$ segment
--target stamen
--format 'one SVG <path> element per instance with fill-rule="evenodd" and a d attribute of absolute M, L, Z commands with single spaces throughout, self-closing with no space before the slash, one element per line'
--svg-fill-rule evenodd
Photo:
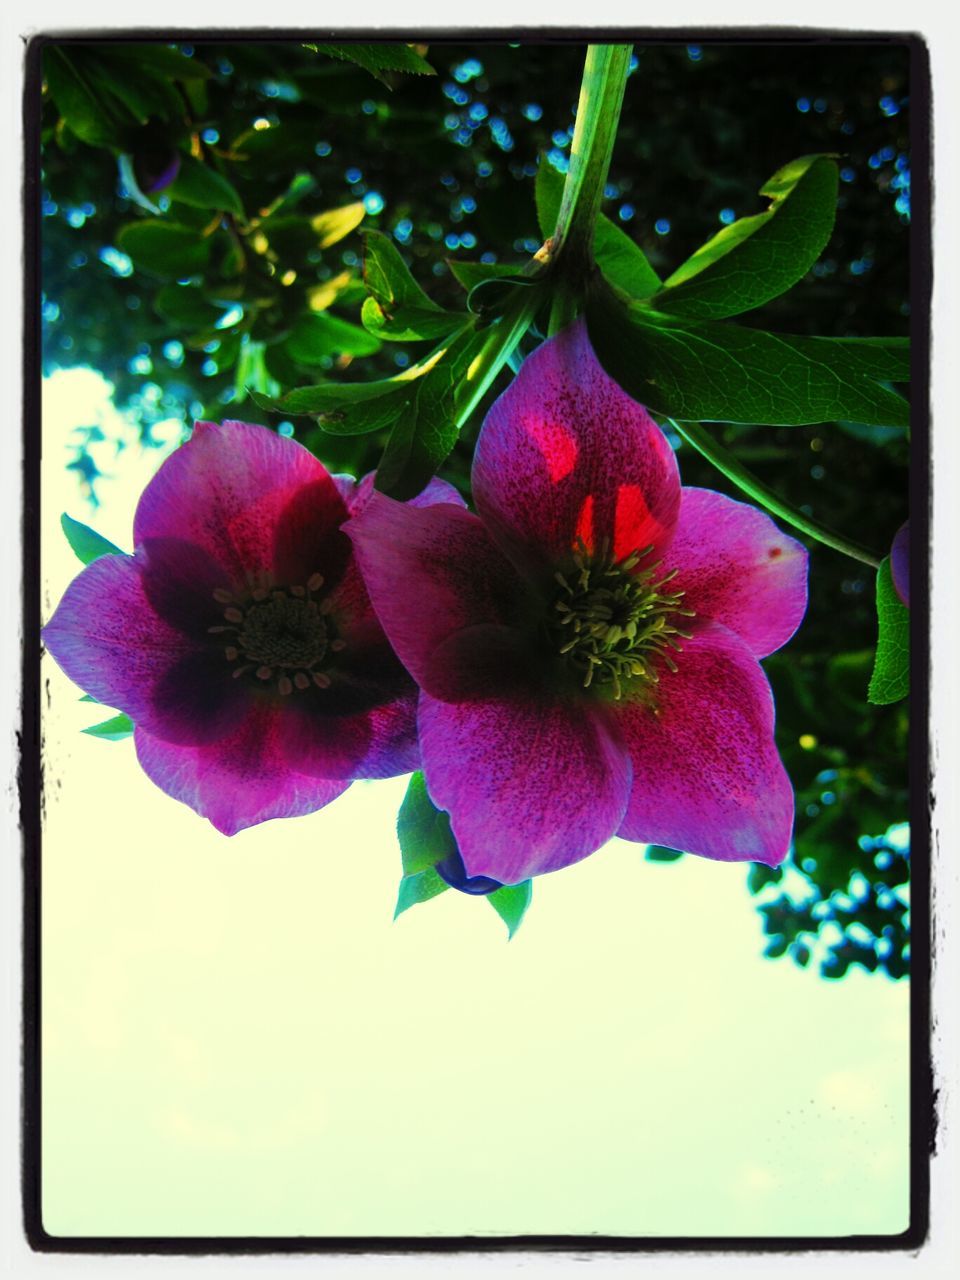
<path fill-rule="evenodd" d="M 239 656 L 239 650 L 233 646 L 229 646 L 225 648 L 225 655 L 228 661 L 235 661 Z"/>
<path fill-rule="evenodd" d="M 300 671 L 295 674 L 293 681 L 297 689 L 303 690 L 309 687 L 310 683 L 310 677 L 304 672 Z"/>
<path fill-rule="evenodd" d="M 219 603 L 228 604 L 234 601 L 235 598 L 231 592 L 222 588 L 218 588 L 213 591 L 213 599 Z"/>
<path fill-rule="evenodd" d="M 288 676 L 281 676 L 278 681 L 278 689 L 281 695 L 286 696 L 291 694 L 294 686 Z"/>
<path fill-rule="evenodd" d="M 312 592 L 317 591 L 323 586 L 325 579 L 320 573 L 314 573 L 307 581 L 307 588 Z"/>
<path fill-rule="evenodd" d="M 224 616 L 228 622 L 241 623 L 244 619 L 244 614 L 238 609 L 234 607 L 224 610 Z"/>
<path fill-rule="evenodd" d="M 257 668 L 256 674 L 257 678 L 264 681 L 272 678 L 273 674 L 273 668 L 264 665 Z"/>
<path fill-rule="evenodd" d="M 312 676 L 313 683 L 318 687 L 322 689 L 328 688 L 331 682 L 329 677 L 322 673 L 318 673 L 314 672 Z"/>

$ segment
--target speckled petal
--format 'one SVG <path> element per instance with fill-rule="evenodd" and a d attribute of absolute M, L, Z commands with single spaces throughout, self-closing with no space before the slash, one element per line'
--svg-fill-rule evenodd
<path fill-rule="evenodd" d="M 793 791 L 774 744 L 774 702 L 763 670 L 738 637 L 724 627 L 708 624 L 676 654 L 677 672 L 662 671 L 653 703 L 639 696 L 616 705 L 617 725 L 633 762 L 633 785 L 628 809 L 618 834 L 628 839 L 662 845 L 719 860 L 731 861 L 754 860 L 777 866 L 788 852 L 793 822 Z"/>
<path fill-rule="evenodd" d="M 491 540 L 478 517 L 449 503 L 417 509 L 374 493 L 361 513 L 344 527 L 353 542 L 373 606 L 399 658 L 421 686 L 429 687 L 430 658 L 436 648 L 459 630 L 482 624 L 500 624 L 515 620 L 523 587 L 514 569 Z"/>
<path fill-rule="evenodd" d="M 781 532 L 768 515 L 754 507 L 707 489 L 684 487 L 675 537 L 664 561 L 663 573 L 675 568 L 678 574 L 671 587 L 684 592 L 683 605 L 695 610 L 697 618 L 715 621 L 736 632 L 755 656 L 764 658 L 787 642 L 801 623 L 807 604 L 808 552 L 799 542 Z"/>
<path fill-rule="evenodd" d="M 612 739 L 600 715 L 587 705 L 535 696 L 443 702 L 421 692 L 419 722 L 424 775 L 429 793 L 436 806 L 448 811 L 467 877 L 486 876 L 507 885 L 569 865 L 596 851 L 617 831 L 623 818 L 630 790 L 631 766 L 626 751 Z"/>
<path fill-rule="evenodd" d="M 669 545 L 681 500 L 676 460 L 666 438 L 644 408 L 627 396 L 599 365 L 588 340 L 585 325 L 579 321 L 532 352 L 510 386 L 491 407 L 480 432 L 473 467 L 473 494 L 478 512 L 506 553 L 526 572 L 543 573 L 568 559 L 579 537 L 591 550 L 607 538 L 618 558 L 652 544 L 660 554 Z"/>
<path fill-rule="evenodd" d="M 139 762 L 150 779 L 167 794 L 186 804 L 211 822 L 218 831 L 229 836 L 269 819 L 302 816 L 324 807 L 344 791 L 350 782 L 307 777 L 290 769 L 282 749 L 284 729 L 282 712 L 266 701 L 252 704 L 245 719 L 227 739 L 205 747 L 178 746 L 157 739 L 138 726 L 134 736 Z"/>

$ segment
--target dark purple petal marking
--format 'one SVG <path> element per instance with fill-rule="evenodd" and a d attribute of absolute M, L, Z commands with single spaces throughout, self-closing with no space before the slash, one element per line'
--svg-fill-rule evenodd
<path fill-rule="evenodd" d="M 910 565 L 909 542 L 909 520 L 901 526 L 896 535 L 893 542 L 890 555 L 891 567 L 891 574 L 895 590 L 905 606 L 909 607 L 909 573 Z"/>

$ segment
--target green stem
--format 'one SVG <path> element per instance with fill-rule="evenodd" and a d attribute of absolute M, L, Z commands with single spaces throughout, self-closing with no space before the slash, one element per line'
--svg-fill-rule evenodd
<path fill-rule="evenodd" d="M 464 395 L 457 405 L 455 413 L 457 426 L 463 426 L 502 368 L 510 359 L 533 320 L 542 300 L 542 291 L 536 285 L 522 288 L 515 301 L 489 329 L 487 338 L 467 373 L 464 383 Z"/>
<path fill-rule="evenodd" d="M 813 539 L 869 566 L 879 568 L 880 558 L 859 544 L 836 533 L 807 516 L 786 502 L 742 465 L 727 449 L 717 443 L 701 425 L 691 422 L 678 423 L 672 418 L 665 419 L 677 433 L 745 493 L 772 513 Z"/>
<path fill-rule="evenodd" d="M 596 223 L 618 126 L 632 49 L 631 45 L 590 45 L 587 49 L 569 165 L 553 240 L 551 256 L 556 258 L 562 250 L 565 262 L 576 270 L 585 270 L 592 263 L 592 248 Z"/>

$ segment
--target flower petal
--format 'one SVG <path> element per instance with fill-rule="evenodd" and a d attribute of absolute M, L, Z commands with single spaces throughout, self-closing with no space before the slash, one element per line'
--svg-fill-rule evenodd
<path fill-rule="evenodd" d="M 684 605 L 694 609 L 697 617 L 721 623 L 736 633 L 756 657 L 765 657 L 787 642 L 801 623 L 807 604 L 808 551 L 798 541 L 782 533 L 767 514 L 754 507 L 707 489 L 684 487 L 674 539 L 665 558 L 664 570 L 677 569 L 673 587 L 684 592 Z"/>
<path fill-rule="evenodd" d="M 134 734 L 138 759 L 147 776 L 167 794 L 191 807 L 225 835 L 234 835 L 240 830 L 274 818 L 301 816 L 318 810 L 341 794 L 350 782 L 306 777 L 291 770 L 282 751 L 284 710 L 265 702 L 250 704 L 249 713 L 233 734 L 217 743 L 200 747 L 174 746 L 151 735 L 138 726 Z"/>
<path fill-rule="evenodd" d="M 418 509 L 374 493 L 360 515 L 351 519 L 344 529 L 352 540 L 374 608 L 400 660 L 422 687 L 428 679 L 430 656 L 441 643 L 459 630 L 480 624 L 511 622 L 517 614 L 522 586 L 511 565 L 492 542 L 479 518 L 465 510 L 446 503 Z"/>
<path fill-rule="evenodd" d="M 681 499 L 676 461 L 666 438 L 644 409 L 624 393 L 600 366 L 589 343 L 585 325 L 579 321 L 531 353 L 511 385 L 492 406 L 480 431 L 473 467 L 473 492 L 477 510 L 499 544 L 522 568 L 541 573 L 568 559 L 580 536 L 590 550 L 606 537 L 618 558 L 653 544 L 661 553 L 669 543 Z"/>
<path fill-rule="evenodd" d="M 419 508 L 444 503 L 448 503 L 465 508 L 466 502 L 457 489 L 448 482 L 437 477 L 433 477 L 419 494 L 408 500 L 405 505 Z M 342 489 L 351 515 L 358 515 L 364 508 L 375 490 L 375 472 L 369 472 L 359 481 L 353 482 L 354 488 L 349 491 Z M 336 480 L 340 481 L 344 478 L 337 476 Z"/>
<path fill-rule="evenodd" d="M 617 831 L 626 809 L 632 772 L 626 752 L 613 740 L 601 718 L 579 701 L 564 702 L 536 696 L 443 702 L 422 691 L 420 698 L 419 723 L 424 774 L 429 794 L 438 808 L 448 811 L 467 877 L 487 876 L 507 885 L 572 864 L 598 849 Z"/>
<path fill-rule="evenodd" d="M 88 565 L 69 586 L 42 636 L 46 647 L 70 679 L 101 702 L 125 712 L 132 720 L 166 739 L 196 743 L 211 741 L 229 731 L 244 714 L 244 693 L 230 678 L 226 660 L 217 647 L 202 647 L 158 615 L 149 598 L 138 558 L 109 554 Z"/>
<path fill-rule="evenodd" d="M 332 478 L 320 462 L 299 443 L 256 425 L 230 421 L 220 424 L 197 422 L 192 438 L 165 461 L 140 498 L 134 521 L 135 546 L 150 538 L 176 538 L 199 545 L 223 567 L 237 586 L 264 577 L 284 583 L 298 581 L 324 565 L 326 542 L 346 517 L 346 507 Z"/>
<path fill-rule="evenodd" d="M 738 637 L 722 626 L 710 625 L 697 632 L 677 656 L 677 672 L 664 671 L 656 688 L 656 708 L 639 698 L 616 705 L 617 723 L 633 762 L 633 787 L 627 812 L 619 833 L 624 838 L 662 845 L 719 860 L 755 860 L 778 866 L 788 852 L 793 820 L 793 791 L 774 744 L 774 702 L 763 670 Z"/>

